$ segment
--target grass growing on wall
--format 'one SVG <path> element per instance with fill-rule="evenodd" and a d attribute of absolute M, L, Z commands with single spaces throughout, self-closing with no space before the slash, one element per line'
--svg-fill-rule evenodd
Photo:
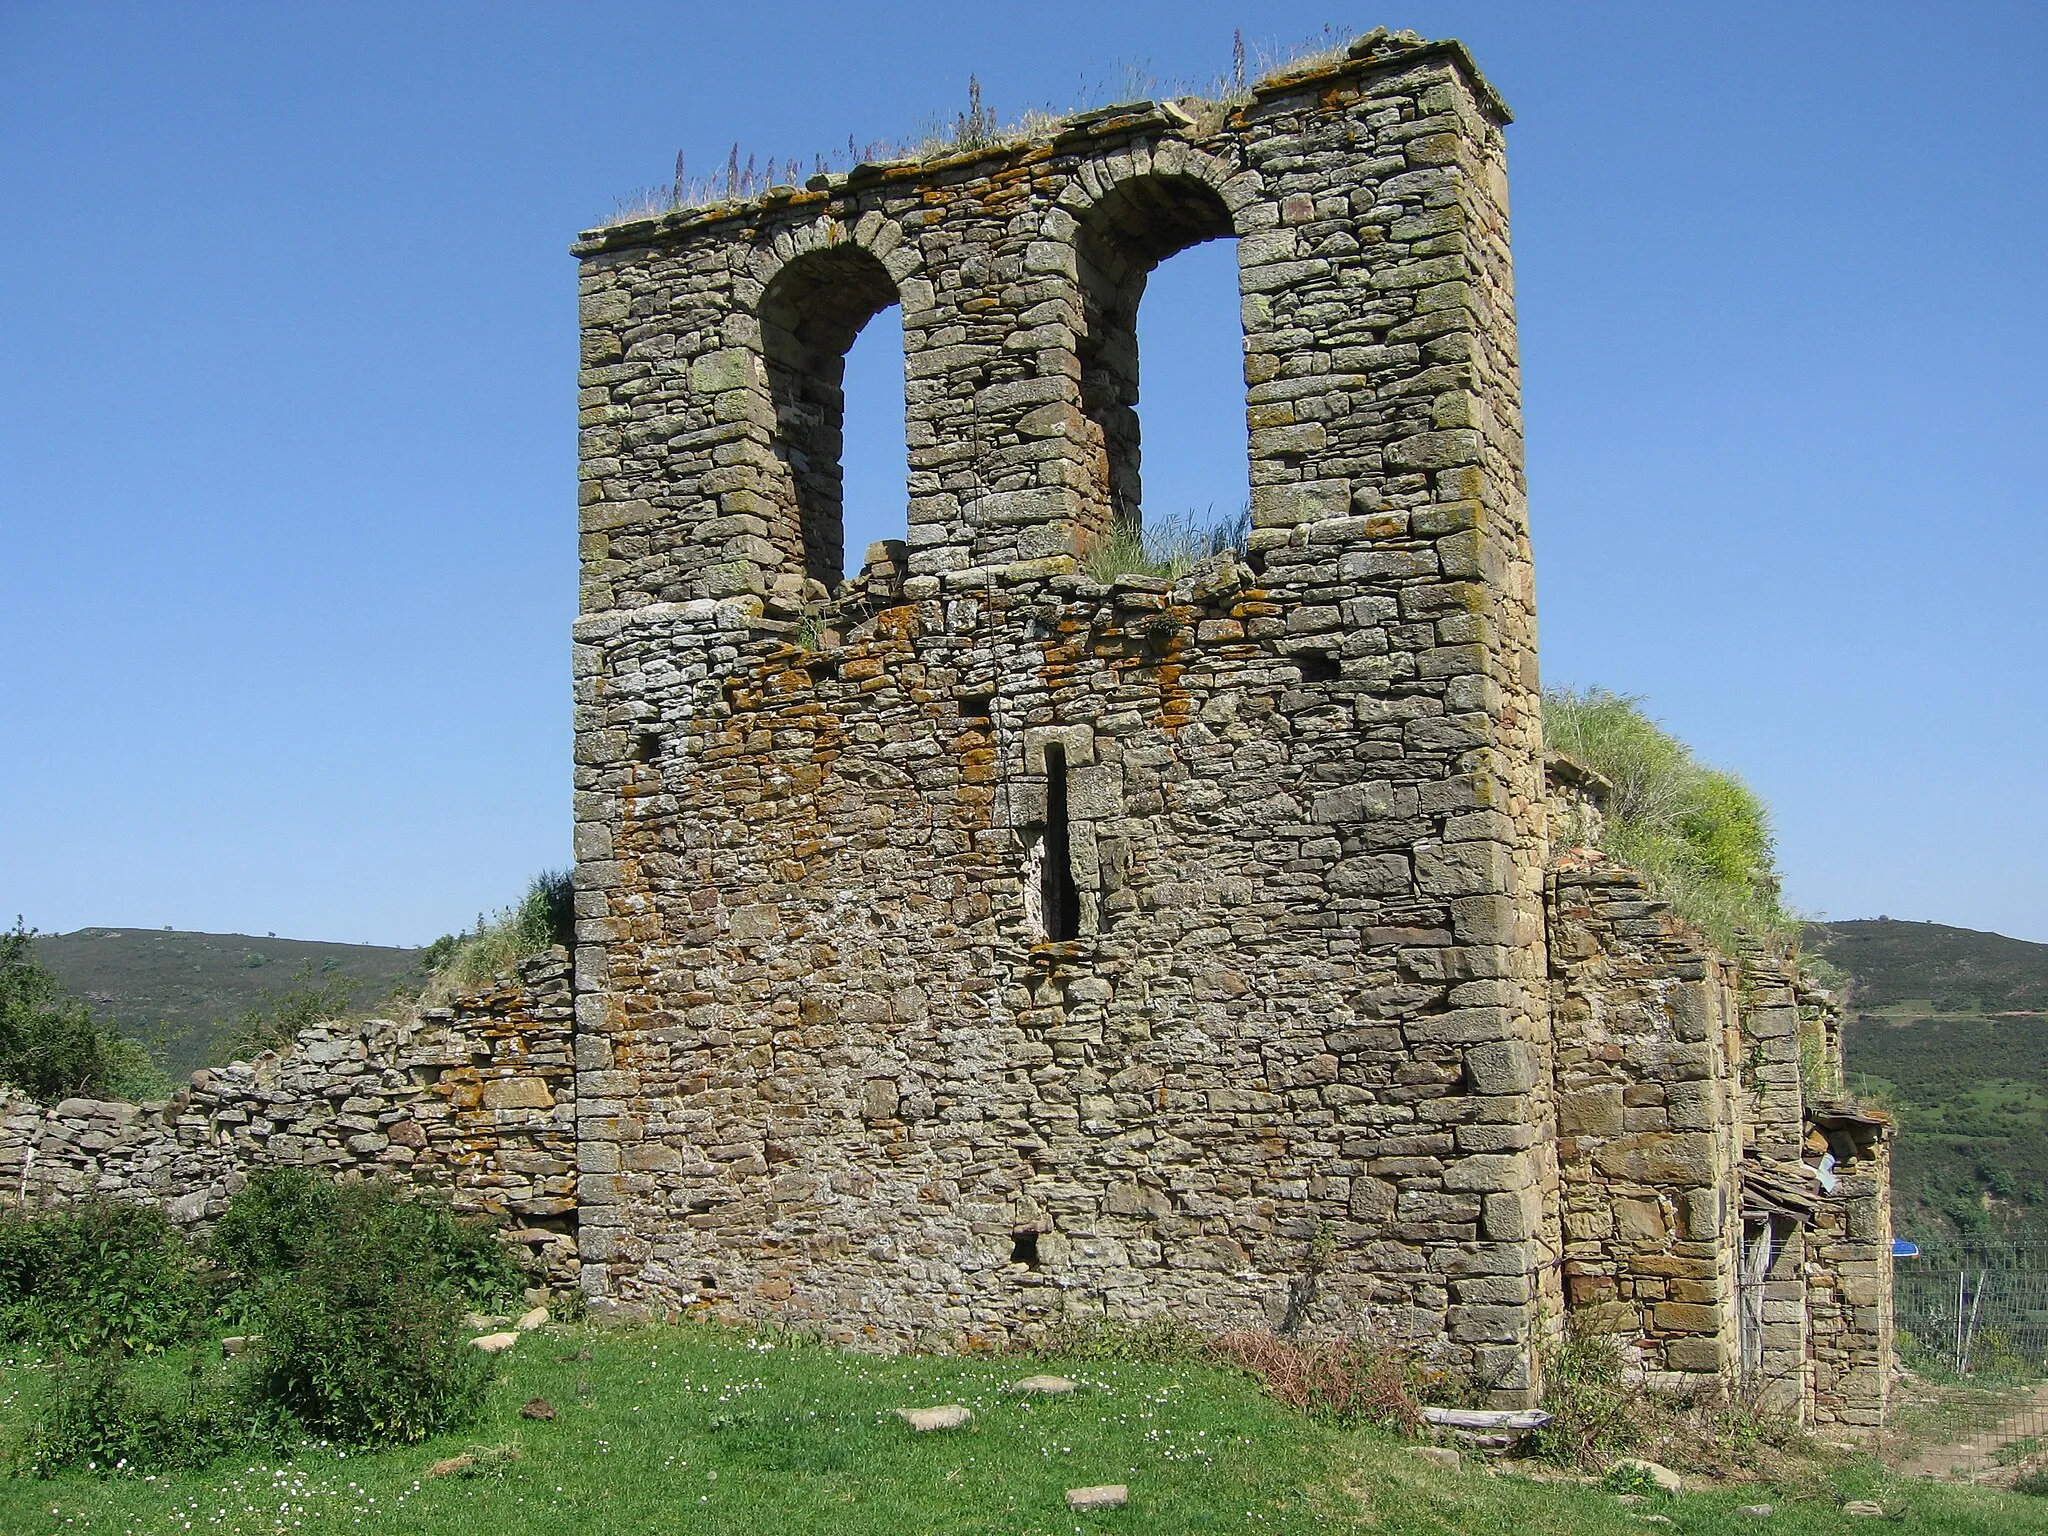
<path fill-rule="evenodd" d="M 535 876 L 521 900 L 491 917 L 480 916 L 475 931 L 437 939 L 424 957 L 433 974 L 425 995 L 426 1001 L 437 1001 L 484 986 L 497 977 L 508 974 L 519 960 L 544 953 L 553 946 L 571 947 L 574 927 L 572 879 L 568 871 L 547 871 Z"/>
<path fill-rule="evenodd" d="M 1768 807 L 1738 776 L 1706 765 L 1642 709 L 1641 699 L 1596 688 L 1547 690 L 1543 704 L 1546 746 L 1602 774 L 1615 785 L 1601 844 L 1605 852 L 1639 870 L 1686 920 L 1730 950 L 1740 935 L 1788 948 L 1797 938 L 1798 922 L 1782 904 Z"/>
<path fill-rule="evenodd" d="M 1201 561 L 1229 550 L 1243 556 L 1249 531 L 1249 506 L 1228 517 L 1203 519 L 1192 513 L 1156 517 L 1144 523 L 1119 518 L 1107 534 L 1084 540 L 1076 548 L 1077 557 L 1090 578 L 1106 584 L 1121 575 L 1134 574 L 1176 581 Z"/>

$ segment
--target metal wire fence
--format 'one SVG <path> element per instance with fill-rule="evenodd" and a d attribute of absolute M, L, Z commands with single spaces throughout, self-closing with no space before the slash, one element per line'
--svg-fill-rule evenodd
<path fill-rule="evenodd" d="M 1900 1361 L 1915 1375 L 1901 1398 L 1899 1458 L 1917 1472 L 2005 1482 L 2036 1475 L 2048 1478 L 2048 1244 L 1998 1243 L 1899 1261 L 1895 1268 L 1895 1307 Z"/>

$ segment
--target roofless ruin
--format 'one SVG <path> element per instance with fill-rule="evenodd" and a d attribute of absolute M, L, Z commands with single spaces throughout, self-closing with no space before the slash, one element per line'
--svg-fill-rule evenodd
<path fill-rule="evenodd" d="M 1505 1402 L 1529 1398 L 1566 1312 L 1631 1340 L 1652 1372 L 1766 1375 L 1819 1414 L 1869 1420 L 1882 1409 L 1889 1323 L 1882 1136 L 1804 1099 L 1797 979 L 1761 956 L 1721 957 L 1675 925 L 1626 871 L 1550 857 L 1500 101 L 1460 45 L 1378 33 L 1228 101 L 1143 102 L 1070 117 L 1039 136 L 842 174 L 593 232 L 582 239 L 582 615 L 576 628 L 580 1237 L 584 1289 L 600 1305 L 812 1319 L 846 1340 L 1000 1341 L 1059 1316 L 1172 1314 L 1199 1327 L 1374 1332 L 1413 1343 Z M 1142 513 L 1136 312 L 1150 269 L 1193 243 L 1236 239 L 1250 445 L 1250 539 L 1181 578 L 1090 579 L 1075 555 Z M 900 303 L 907 356 L 907 534 L 842 584 L 842 362 L 864 321 Z M 1833 1024 L 1809 995 L 1807 1030 L 1832 1049 Z"/>
<path fill-rule="evenodd" d="M 582 612 L 575 629 L 576 954 L 529 961 L 518 983 L 403 1022 L 310 1030 L 288 1051 L 200 1075 L 167 1105 L 0 1103 L 0 1198 L 34 1206 L 106 1193 L 207 1222 L 254 1165 L 285 1161 L 448 1185 L 602 1313 L 790 1322 L 852 1345 L 969 1348 L 1031 1338 L 1059 1319 L 1174 1317 L 1198 1329 L 1367 1334 L 1408 1345 L 1503 1406 L 1540 1397 L 1543 1359 L 1568 1323 L 1616 1337 L 1660 1383 L 1746 1382 L 1812 1422 L 1868 1428 L 1885 1413 L 1892 1331 L 1886 1126 L 1845 1100 L 1833 1006 L 1761 947 L 1723 955 L 1594 846 L 1605 784 L 1542 748 L 1500 101 L 1460 46 L 1379 32 L 1225 101 L 1144 102 L 1075 116 L 1035 134 L 592 231 L 581 240 Z M 1211 238 L 1236 242 L 1250 451 L 1248 539 L 1177 576 L 1093 579 L 1077 556 L 1143 512 L 1136 308 L 1158 261 Z M 844 581 L 842 362 L 863 323 L 900 304 L 907 357 L 906 531 Z"/>

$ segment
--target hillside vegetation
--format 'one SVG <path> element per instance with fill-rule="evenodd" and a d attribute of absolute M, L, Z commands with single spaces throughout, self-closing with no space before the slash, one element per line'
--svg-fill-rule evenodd
<path fill-rule="evenodd" d="M 1854 1003 L 1861 1012 L 1877 1013 L 1905 1009 L 1927 1014 L 1983 1015 L 2007 1011 L 2048 1012 L 2048 945 L 1933 923 L 1872 919 L 1811 925 L 1807 932 L 1814 947 L 1855 978 Z"/>
<path fill-rule="evenodd" d="M 1851 1088 L 1887 1101 L 1897 1109 L 1902 1129 L 1894 1150 L 1894 1228 L 1931 1250 L 1994 1238 L 2048 1243 L 2048 1013 L 2048 945 L 1929 923 L 1870 920 L 1811 925 L 1806 942 L 1851 976 L 1845 1062 Z"/>
<path fill-rule="evenodd" d="M 572 893 L 567 873 L 547 871 L 533 879 L 519 901 L 421 949 L 162 930 L 88 928 L 65 934 L 32 936 L 33 957 L 72 1010 L 84 1007 L 108 1038 L 141 1041 L 172 1083 L 181 1082 L 194 1070 L 288 1043 L 304 1026 L 322 1019 L 367 1016 L 405 999 L 437 1003 L 509 972 L 518 960 L 573 941 Z M 130 1072 L 116 1081 L 139 1081 L 151 1074 Z"/>
<path fill-rule="evenodd" d="M 417 992 L 427 979 L 423 950 L 260 937 L 122 928 L 84 928 L 71 933 L 35 936 L 35 953 L 66 993 L 85 1002 L 97 1017 L 122 1034 L 144 1041 L 174 1082 L 220 1059 L 219 1053 L 251 1013 L 269 1013 L 288 992 L 322 990 L 341 1007 L 375 1007 L 397 994 Z"/>

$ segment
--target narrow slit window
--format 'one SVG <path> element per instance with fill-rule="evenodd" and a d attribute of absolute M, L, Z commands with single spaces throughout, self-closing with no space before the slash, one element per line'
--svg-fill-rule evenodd
<path fill-rule="evenodd" d="M 1073 939 L 1078 932 L 1079 898 L 1072 871 L 1068 818 L 1067 768 L 1064 747 L 1052 743 L 1045 746 L 1046 816 L 1042 853 L 1038 871 L 1040 883 L 1040 909 L 1046 940 L 1057 942 Z"/>

